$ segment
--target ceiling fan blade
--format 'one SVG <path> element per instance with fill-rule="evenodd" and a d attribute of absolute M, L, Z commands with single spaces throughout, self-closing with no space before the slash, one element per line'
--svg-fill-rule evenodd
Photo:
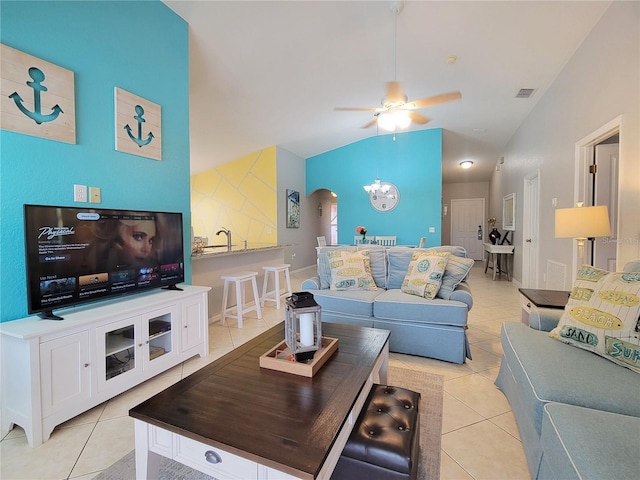
<path fill-rule="evenodd" d="M 400 82 L 396 81 L 389 81 L 386 85 L 386 94 L 384 100 L 385 103 L 391 103 L 406 102 L 407 98 L 402 89 Z"/>
<path fill-rule="evenodd" d="M 381 109 L 378 107 L 334 107 L 334 111 L 377 111 Z"/>
<path fill-rule="evenodd" d="M 447 93 L 421 99 L 411 102 L 407 105 L 409 108 L 416 109 L 423 108 L 447 102 L 460 99 L 463 95 L 458 91 Z"/>
<path fill-rule="evenodd" d="M 377 117 L 371 121 L 363 126 L 361 127 L 364 129 L 369 128 L 376 124 L 377 120 Z"/>
<path fill-rule="evenodd" d="M 413 111 L 407 111 L 408 114 L 412 121 L 419 124 L 425 124 L 432 120 L 431 119 L 425 116 Z"/>

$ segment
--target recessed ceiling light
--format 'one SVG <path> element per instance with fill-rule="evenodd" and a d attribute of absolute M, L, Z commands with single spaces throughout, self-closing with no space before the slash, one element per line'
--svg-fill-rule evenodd
<path fill-rule="evenodd" d="M 449 55 L 446 60 L 448 64 L 452 64 L 456 63 L 457 59 L 457 56 L 453 55 Z"/>
<path fill-rule="evenodd" d="M 462 162 L 461 161 L 460 166 L 464 169 L 469 169 L 473 165 L 473 161 L 468 160 L 466 160 Z"/>

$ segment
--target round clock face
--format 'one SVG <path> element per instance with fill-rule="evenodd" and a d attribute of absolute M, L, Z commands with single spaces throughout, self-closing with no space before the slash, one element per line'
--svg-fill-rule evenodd
<path fill-rule="evenodd" d="M 387 212 L 393 210 L 397 205 L 399 201 L 399 191 L 395 185 L 387 182 L 381 182 L 383 189 L 387 186 L 390 188 L 384 193 L 381 188 L 376 192 L 369 192 L 369 200 L 373 208 L 381 212 Z"/>

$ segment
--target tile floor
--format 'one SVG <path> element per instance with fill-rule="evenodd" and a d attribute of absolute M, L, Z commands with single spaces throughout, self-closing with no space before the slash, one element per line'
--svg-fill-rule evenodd
<path fill-rule="evenodd" d="M 502 351 L 499 338 L 500 326 L 503 321 L 520 321 L 520 307 L 517 286 L 503 278 L 492 282 L 490 273 L 484 274 L 480 261 L 471 271 L 469 283 L 475 298 L 469 321 L 469 337 L 474 360 L 461 365 L 406 355 L 392 354 L 391 365 L 437 373 L 445 376 L 441 474 L 441 479 L 528 479 L 529 475 L 521 442 L 508 402 L 493 383 L 498 371 Z M 91 479 L 134 448 L 133 420 L 128 417 L 128 409 L 167 387 L 284 319 L 284 311 L 268 306 L 265 310 L 263 320 L 247 318 L 243 330 L 218 324 L 210 325 L 210 356 L 206 359 L 194 358 L 136 387 L 57 427 L 49 441 L 34 449 L 29 448 L 23 430 L 15 427 L 0 443 L 0 476 L 3 480 L 26 479 Z M 298 290 L 302 281 L 313 273 L 312 268 L 292 273 L 293 290 Z"/>

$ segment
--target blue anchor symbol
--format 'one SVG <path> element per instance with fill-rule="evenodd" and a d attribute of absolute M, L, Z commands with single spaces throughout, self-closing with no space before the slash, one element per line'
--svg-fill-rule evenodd
<path fill-rule="evenodd" d="M 41 124 L 44 122 L 50 122 L 56 119 L 60 113 L 64 113 L 60 106 L 56 104 L 52 109 L 52 113 L 46 115 L 41 113 L 41 92 L 45 92 L 49 89 L 41 84 L 45 77 L 44 73 L 36 67 L 30 67 L 28 72 L 33 81 L 27 81 L 26 84 L 34 90 L 34 111 L 32 112 L 23 106 L 23 100 L 17 92 L 12 93 L 9 97 L 13 99 L 16 105 L 25 115 L 34 120 L 37 124 Z"/>
<path fill-rule="evenodd" d="M 124 128 L 127 132 L 132 141 L 134 141 L 140 148 L 148 144 L 153 140 L 154 136 L 152 132 L 149 133 L 146 139 L 142 139 L 142 123 L 147 121 L 143 118 L 144 110 L 141 105 L 136 105 L 135 110 L 137 114 L 134 118 L 138 123 L 138 136 L 134 137 L 131 132 L 131 127 L 127 124 Z"/>

